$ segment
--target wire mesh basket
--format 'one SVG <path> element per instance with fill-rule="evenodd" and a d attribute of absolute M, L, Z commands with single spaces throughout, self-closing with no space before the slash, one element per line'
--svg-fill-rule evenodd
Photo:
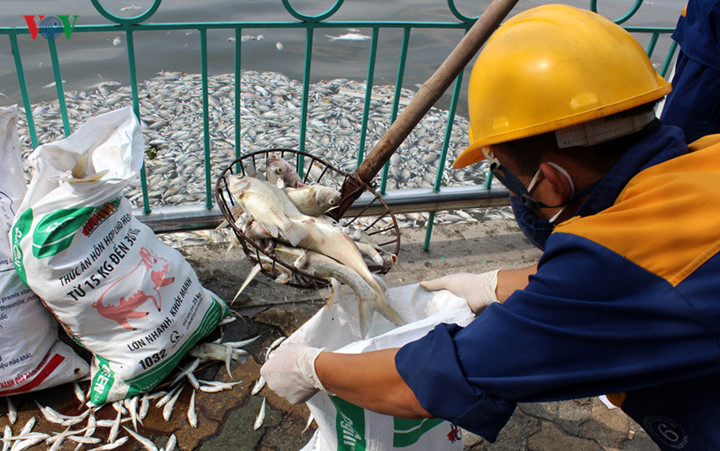
<path fill-rule="evenodd" d="M 277 281 L 283 276 L 283 282 L 293 286 L 307 288 L 321 288 L 330 284 L 327 280 L 278 259 L 273 248 L 260 240 L 250 238 L 238 223 L 242 211 L 229 188 L 229 179 L 233 177 L 256 176 L 262 179 L 266 171 L 268 158 L 279 157 L 293 165 L 305 185 L 320 184 L 340 191 L 346 179 L 353 175 L 338 169 L 319 158 L 306 152 L 289 149 L 276 148 L 248 153 L 235 160 L 223 170 L 216 184 L 215 197 L 224 218 L 229 223 L 245 254 L 253 265 L 260 265 L 260 271 L 270 278 Z M 337 220 L 340 227 L 352 229 L 372 238 L 375 244 L 389 255 L 397 256 L 400 248 L 400 231 L 395 217 L 385 202 L 373 187 L 355 178 L 354 182 L 363 192 L 362 207 L 350 209 L 350 213 Z M 383 274 L 390 270 L 392 266 L 369 263 L 368 268 L 371 272 Z"/>

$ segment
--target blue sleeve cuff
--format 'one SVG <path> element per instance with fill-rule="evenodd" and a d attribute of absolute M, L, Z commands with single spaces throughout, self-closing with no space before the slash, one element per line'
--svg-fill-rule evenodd
<path fill-rule="evenodd" d="M 515 404 L 489 395 L 480 389 L 469 384 L 457 355 L 453 335 L 463 328 L 454 324 L 440 324 L 421 339 L 407 344 L 400 349 L 395 358 L 396 368 L 403 379 L 412 390 L 423 408 L 434 416 L 445 419 L 492 442 L 496 440 L 498 434 L 510 418 L 515 408 Z"/>

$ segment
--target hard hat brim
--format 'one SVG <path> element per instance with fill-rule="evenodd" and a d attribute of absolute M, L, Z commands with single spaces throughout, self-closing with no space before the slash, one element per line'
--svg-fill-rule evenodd
<path fill-rule="evenodd" d="M 489 145 L 503 143 L 562 129 L 570 126 L 608 116 L 662 98 L 671 91 L 671 84 L 657 74 L 659 87 L 643 94 L 626 100 L 597 109 L 588 111 L 524 128 L 488 136 L 483 139 L 472 142 L 458 157 L 452 164 L 452 169 L 459 169 L 486 159 L 481 149 Z"/>

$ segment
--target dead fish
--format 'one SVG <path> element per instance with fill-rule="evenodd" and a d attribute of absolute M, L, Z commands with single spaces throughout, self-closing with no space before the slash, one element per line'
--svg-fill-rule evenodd
<path fill-rule="evenodd" d="M 269 359 L 269 357 L 270 353 L 282 343 L 287 337 L 283 336 L 281 336 L 275 340 L 270 344 L 266 350 L 265 355 L 265 360 Z"/>
<path fill-rule="evenodd" d="M 230 303 L 231 307 L 242 292 L 261 270 L 262 266 L 258 263 L 253 266 L 247 276 L 245 280 L 238 290 L 235 296 Z"/>
<path fill-rule="evenodd" d="M 200 359 L 197 358 L 181 370 L 181 372 L 176 375 L 171 382 L 171 386 L 176 383 L 189 374 L 192 374 L 198 367 L 200 363 Z M 158 407 L 162 406 L 158 401 Z"/>
<path fill-rule="evenodd" d="M 21 430 L 19 434 L 19 436 L 21 436 L 29 434 L 32 430 L 37 421 L 35 417 L 31 417 L 26 423 Z"/>
<path fill-rule="evenodd" d="M 118 412 L 124 415 L 128 414 L 127 409 L 124 408 L 123 403 L 122 401 L 116 401 L 112 403 L 112 407 Z"/>
<path fill-rule="evenodd" d="M 264 377 L 260 375 L 260 377 L 256 382 L 253 387 L 251 391 L 251 395 L 255 395 L 260 392 L 265 385 L 266 381 Z"/>
<path fill-rule="evenodd" d="M 236 385 L 242 383 L 242 381 L 230 382 L 213 381 L 203 380 L 199 380 L 200 384 L 201 384 L 199 390 L 210 393 L 214 393 L 230 389 Z"/>
<path fill-rule="evenodd" d="M 245 351 L 226 346 L 224 344 L 210 343 L 203 343 L 192 348 L 188 353 L 192 356 L 205 360 L 213 360 L 225 362 L 227 357 L 228 347 L 230 350 L 232 360 L 241 360 L 243 356 L 247 354 Z"/>
<path fill-rule="evenodd" d="M 76 397 L 80 402 L 80 403 L 84 405 L 86 401 L 85 394 L 78 383 L 74 381 L 73 385 L 74 393 Z"/>
<path fill-rule="evenodd" d="M 12 444 L 9 440 L 12 436 L 12 430 L 9 425 L 5 425 L 4 429 L 3 438 L 3 442 L 4 442 L 3 446 L 2 451 L 8 451 L 10 448 Z"/>
<path fill-rule="evenodd" d="M 70 440 L 80 444 L 96 444 L 100 442 L 102 440 L 99 438 L 91 437 L 79 436 L 71 435 L 66 438 Z"/>
<path fill-rule="evenodd" d="M 181 389 L 181 386 L 178 386 L 173 389 L 172 389 L 161 397 L 160 398 L 156 404 L 156 407 L 159 408 L 165 405 L 174 396 L 177 391 Z"/>
<path fill-rule="evenodd" d="M 48 434 L 41 434 L 41 435 L 33 438 L 29 438 L 15 443 L 11 448 L 11 451 L 23 451 L 32 447 L 40 443 L 46 439 L 42 435 L 46 436 Z"/>
<path fill-rule="evenodd" d="M 17 419 L 17 411 L 10 397 L 6 397 L 7 404 L 8 410 L 8 414 L 7 414 L 11 425 L 14 425 Z"/>
<path fill-rule="evenodd" d="M 259 413 L 254 423 L 253 430 L 255 430 L 259 429 L 262 425 L 264 421 L 266 409 L 266 398 L 263 398 L 263 399 Z"/>
<path fill-rule="evenodd" d="M 142 436 L 128 428 L 124 426 L 122 427 L 146 449 L 146 450 L 151 451 L 158 451 L 157 446 L 150 440 Z"/>
<path fill-rule="evenodd" d="M 244 230 L 245 235 L 248 239 L 259 243 L 263 240 L 269 239 L 273 237 L 271 233 L 264 225 L 257 221 L 251 220 L 247 224 Z"/>
<path fill-rule="evenodd" d="M 218 322 L 218 326 L 226 325 L 233 322 L 238 318 L 234 316 L 230 316 L 225 318 L 224 318 Z"/>
<path fill-rule="evenodd" d="M 138 418 L 142 423 L 142 421 L 146 416 L 149 410 L 150 402 L 150 398 L 148 393 L 144 393 L 141 400 L 140 407 L 138 413 Z"/>
<path fill-rule="evenodd" d="M 163 406 L 163 417 L 165 421 L 169 421 L 171 417 L 173 410 L 175 404 L 177 400 L 182 392 L 183 386 L 181 386 L 177 393 L 172 397 L 168 403 Z M 126 429 L 128 428 L 122 426 Z"/>
<path fill-rule="evenodd" d="M 125 436 L 111 443 L 110 443 L 93 448 L 88 451 L 104 451 L 116 449 L 122 446 L 129 440 L 129 436 Z"/>
<path fill-rule="evenodd" d="M 111 429 L 108 436 L 107 443 L 113 443 L 117 437 L 117 436 L 121 422 L 122 416 L 121 412 L 118 412 L 116 418 L 113 423 L 111 427 Z"/>
<path fill-rule="evenodd" d="M 269 154 L 267 158 L 266 168 L 266 177 L 269 182 L 277 186 L 279 180 L 282 181 L 283 187 L 289 187 L 296 188 L 304 186 L 303 182 L 299 175 L 291 164 L 276 154 Z"/>
<path fill-rule="evenodd" d="M 318 184 L 308 185 L 298 188 L 286 188 L 285 191 L 292 202 L 297 206 L 299 211 L 304 214 L 310 216 L 319 216 L 328 212 L 338 207 L 342 198 L 341 194 L 338 190 Z"/>
<path fill-rule="evenodd" d="M 385 268 L 391 267 L 398 262 L 398 258 L 396 254 L 387 251 L 374 240 L 369 234 L 362 230 L 349 227 L 343 227 L 343 231 L 355 242 L 361 252 L 370 259 L 373 263 L 381 265 Z"/>
<path fill-rule="evenodd" d="M 256 178 L 248 177 L 231 177 L 228 183 L 229 190 L 245 212 L 249 214 L 256 221 L 260 222 L 270 235 L 275 238 L 279 236 L 294 246 L 303 238 L 304 233 L 297 222 L 292 221 L 290 217 L 303 216 L 283 191 L 270 183 Z"/>
<path fill-rule="evenodd" d="M 173 433 L 168 440 L 165 446 L 165 451 L 173 451 L 175 448 L 177 444 L 177 438 L 175 434 Z"/>
<path fill-rule="evenodd" d="M 195 400 L 196 392 L 197 391 L 193 390 L 188 408 L 187 417 L 190 424 L 193 428 L 198 428 L 198 422 L 196 413 L 195 408 Z"/>
<path fill-rule="evenodd" d="M 84 153 L 78 160 L 71 171 L 71 178 L 65 178 L 62 180 L 72 183 L 79 183 L 94 182 L 99 180 L 110 171 L 109 170 L 105 170 L 90 174 L 88 174 L 89 153 Z"/>
<path fill-rule="evenodd" d="M 325 36 L 332 41 L 340 40 L 343 41 L 363 41 L 371 39 L 372 37 L 355 32 L 351 33 L 347 33 L 338 36 L 326 35 Z"/>
<path fill-rule="evenodd" d="M 231 371 L 231 362 L 233 354 L 233 348 L 229 346 L 225 346 L 225 365 L 227 373 L 231 380 L 234 380 L 234 378 Z"/>
<path fill-rule="evenodd" d="M 304 215 L 301 217 L 293 219 L 299 222 L 305 233 L 300 234 L 303 238 L 296 244 L 290 243 L 295 247 L 299 247 L 312 250 L 328 256 L 342 263 L 355 271 L 372 286 L 375 288 L 377 284 L 364 261 L 360 252 L 355 244 L 340 228 L 321 218 L 317 218 Z"/>
<path fill-rule="evenodd" d="M 256 340 L 260 338 L 260 334 L 255 336 L 244 340 L 233 342 L 226 342 L 222 343 L 223 345 L 228 346 L 234 348 L 241 348 L 256 341 Z"/>
<path fill-rule="evenodd" d="M 96 419 L 93 413 L 88 418 L 87 428 L 84 428 L 85 432 L 83 435 L 87 437 L 89 437 L 93 436 L 96 430 Z M 75 432 L 77 433 L 82 432 L 82 430 Z"/>
<path fill-rule="evenodd" d="M 196 377 L 193 373 L 188 373 L 187 376 L 188 381 L 193 388 L 197 390 L 198 388 L 199 390 L 199 383 Z"/>
<path fill-rule="evenodd" d="M 310 411 L 306 425 L 302 432 L 303 433 L 304 433 L 308 430 L 312 423 L 314 419 L 314 415 Z"/>
<path fill-rule="evenodd" d="M 133 395 L 133 397 L 124 399 L 124 404 L 127 410 L 129 411 L 133 425 L 133 427 L 137 432 L 137 424 L 138 420 L 137 413 L 137 405 L 138 397 Z"/>
<path fill-rule="evenodd" d="M 292 258 L 300 252 L 306 254 L 306 265 L 304 269 L 324 279 L 336 279 L 350 287 L 353 291 L 358 301 L 358 318 L 362 336 L 366 337 L 369 330 L 372 317 L 372 310 L 375 309 L 390 321 L 398 325 L 402 324 L 402 319 L 397 312 L 388 305 L 382 289 L 374 279 L 376 285 L 372 286 L 353 269 L 323 254 L 316 252 L 304 251 L 300 249 L 283 246 L 276 246 L 276 256 L 282 260 L 286 258 Z"/>

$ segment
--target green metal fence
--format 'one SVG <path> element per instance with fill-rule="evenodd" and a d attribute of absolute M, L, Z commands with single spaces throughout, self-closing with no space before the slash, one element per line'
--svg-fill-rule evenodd
<path fill-rule="evenodd" d="M 132 103 L 136 115 L 142 120 L 143 112 L 153 108 L 152 103 L 141 97 L 139 91 L 138 69 L 145 63 L 137 57 L 135 39 L 139 34 L 178 31 L 200 33 L 200 68 L 202 116 L 202 131 L 191 138 L 202 150 L 202 175 L 204 187 L 204 203 L 167 206 L 153 202 L 149 193 L 152 188 L 148 181 L 153 168 L 147 163 L 141 174 L 141 192 L 137 215 L 156 231 L 176 231 L 209 228 L 218 224 L 222 218 L 213 201 L 214 176 L 223 168 L 213 167 L 213 116 L 210 111 L 211 104 L 218 101 L 211 95 L 208 65 L 208 33 L 217 30 L 228 30 L 234 33 L 234 47 L 231 51 L 234 59 L 234 76 L 230 107 L 223 106 L 222 116 L 232 116 L 235 159 L 246 151 L 242 136 L 243 132 L 242 84 L 244 33 L 267 29 L 300 30 L 305 33 L 298 135 L 293 148 L 322 155 L 323 149 L 307 148 L 309 110 L 312 106 L 310 89 L 313 70 L 315 39 L 319 33 L 351 29 L 368 30 L 369 51 L 366 68 L 356 77 L 364 83 L 363 105 L 354 159 L 358 165 L 371 147 L 368 143 L 368 125 L 376 120 L 371 120 L 378 49 L 379 35 L 390 30 L 400 30 L 402 35 L 394 83 L 394 91 L 386 101 L 392 108 L 385 127 L 394 121 L 403 105 L 403 86 L 406 82 L 406 64 L 412 35 L 420 30 L 459 30 L 458 38 L 473 25 L 475 18 L 462 14 L 453 0 L 446 0 L 454 21 L 346 21 L 332 19 L 344 4 L 343 0 L 337 0 L 328 10 L 316 15 L 301 14 L 288 0 L 280 0 L 289 18 L 278 21 L 204 22 L 155 23 L 151 19 L 161 6 L 161 0 L 154 0 L 150 8 L 137 16 L 123 17 L 109 11 L 97 0 L 91 3 L 108 22 L 104 24 L 76 24 L 73 34 L 114 32 L 124 35 Z M 396 213 L 429 212 L 426 249 L 429 244 L 436 211 L 458 209 L 477 208 L 506 204 L 507 191 L 491 185 L 491 177 L 486 177 L 483 183 L 456 185 L 448 182 L 446 174 L 451 141 L 457 138 L 458 104 L 463 92 L 463 73 L 455 80 L 448 104 L 444 130 L 431 138 L 442 144 L 430 150 L 438 155 L 428 157 L 434 164 L 432 177 L 425 177 L 428 186 L 411 189 L 388 189 L 388 180 L 393 177 L 392 162 L 388 162 L 378 177 L 378 190 Z M 644 44 L 649 55 L 661 61 L 659 72 L 666 77 L 677 47 L 669 38 L 678 16 L 664 18 L 665 27 L 627 26 L 626 22 L 638 12 L 644 1 L 636 0 L 629 10 L 619 18 L 610 18 L 624 26 Z M 40 144 L 34 114 L 33 95 L 26 82 L 21 48 L 32 38 L 30 28 L 0 27 L 0 36 L 7 36 L 15 67 L 29 137 L 33 148 Z M 73 132 L 64 88 L 58 46 L 69 45 L 61 36 L 57 39 L 47 39 L 64 136 Z M 659 41 L 669 50 L 659 57 L 655 54 Z M 591 0 L 589 10 L 598 11 L 597 0 Z"/>

